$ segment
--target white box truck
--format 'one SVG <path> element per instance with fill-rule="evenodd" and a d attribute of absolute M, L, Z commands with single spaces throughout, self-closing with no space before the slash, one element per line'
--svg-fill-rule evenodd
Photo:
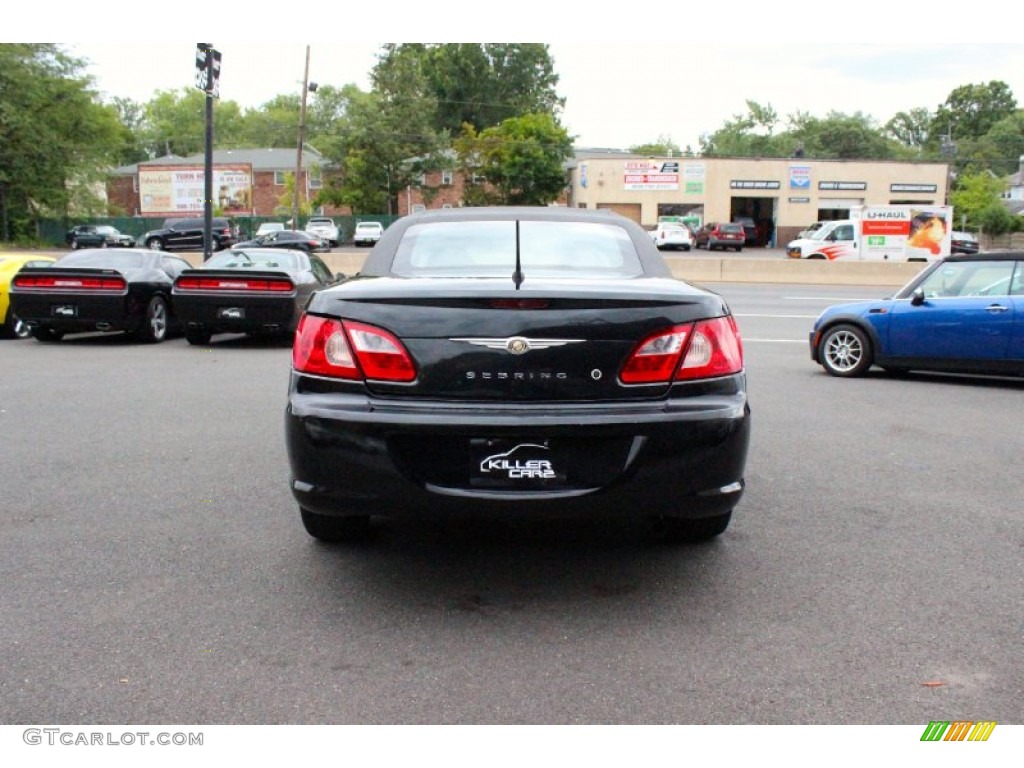
<path fill-rule="evenodd" d="M 794 240 L 787 245 L 787 254 L 790 258 L 879 261 L 931 261 L 950 255 L 953 220 L 952 206 L 924 205 L 873 205 L 851 209 L 849 219 L 826 222 L 808 238 Z"/>

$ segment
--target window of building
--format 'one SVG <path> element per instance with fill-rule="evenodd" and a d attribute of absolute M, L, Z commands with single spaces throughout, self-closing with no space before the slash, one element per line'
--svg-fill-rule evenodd
<path fill-rule="evenodd" d="M 453 181 L 453 171 L 449 170 L 442 170 L 442 185 L 452 185 Z"/>
<path fill-rule="evenodd" d="M 278 186 L 283 186 L 285 183 L 285 171 L 274 171 L 274 184 Z"/>
<path fill-rule="evenodd" d="M 318 174 L 310 174 L 308 177 L 308 185 L 310 189 L 320 189 L 322 186 L 322 177 Z"/>
<path fill-rule="evenodd" d="M 414 204 L 413 203 L 411 213 L 417 213 L 425 211 L 425 205 L 421 203 Z"/>

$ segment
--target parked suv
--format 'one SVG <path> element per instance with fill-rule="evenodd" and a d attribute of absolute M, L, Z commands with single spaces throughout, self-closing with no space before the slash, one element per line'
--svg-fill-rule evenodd
<path fill-rule="evenodd" d="M 153 250 L 181 250 L 202 251 L 204 242 L 204 219 L 200 217 L 166 219 L 162 228 L 148 232 L 140 239 L 146 248 Z M 228 248 L 237 241 L 238 231 L 231 219 L 224 217 L 213 217 L 211 230 L 213 250 L 218 251 Z"/>
<path fill-rule="evenodd" d="M 695 247 L 705 247 L 710 251 L 716 248 L 732 248 L 738 252 L 742 251 L 745 241 L 745 235 L 743 225 L 736 223 L 707 223 L 698 233 L 696 238 Z"/>
<path fill-rule="evenodd" d="M 328 242 L 331 247 L 337 246 L 342 239 L 340 231 L 333 219 L 326 217 L 310 217 L 306 223 L 305 231 L 315 235 Z"/>

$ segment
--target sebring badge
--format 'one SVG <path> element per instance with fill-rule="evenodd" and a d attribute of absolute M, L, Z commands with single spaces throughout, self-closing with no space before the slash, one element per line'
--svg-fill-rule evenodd
<path fill-rule="evenodd" d="M 471 337 L 467 338 L 452 338 L 451 341 L 462 342 L 491 349 L 507 351 L 515 355 L 521 355 L 532 350 L 540 350 L 583 342 L 583 339 L 536 339 L 519 336 L 514 337 L 500 338 Z"/>

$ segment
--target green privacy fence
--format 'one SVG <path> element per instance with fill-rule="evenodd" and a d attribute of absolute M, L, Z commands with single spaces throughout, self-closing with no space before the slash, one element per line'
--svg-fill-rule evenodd
<path fill-rule="evenodd" d="M 162 227 L 167 217 L 130 217 L 126 216 L 58 219 L 40 219 L 39 224 L 39 239 L 54 246 L 64 246 L 66 233 L 73 227 L 80 224 L 93 224 L 113 226 L 121 232 L 141 239 L 146 232 Z M 342 232 L 343 240 L 351 241 L 355 225 L 358 221 L 378 221 L 387 227 L 400 217 L 392 215 L 363 215 L 355 216 L 348 215 L 331 217 Z M 262 223 L 269 222 L 286 222 L 289 217 L 235 216 L 232 220 L 239 226 L 241 239 L 250 239 Z"/>

